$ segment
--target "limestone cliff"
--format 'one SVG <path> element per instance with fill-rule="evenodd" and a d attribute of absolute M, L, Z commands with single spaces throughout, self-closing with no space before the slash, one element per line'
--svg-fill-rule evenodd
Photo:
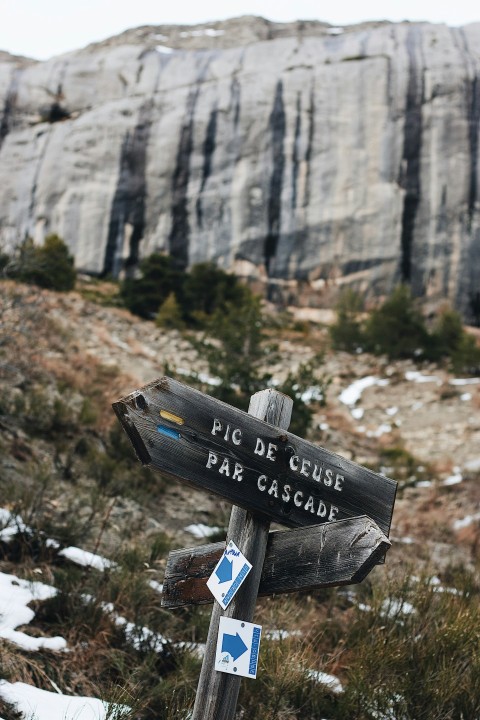
<path fill-rule="evenodd" d="M 415 294 L 433 299 L 447 297 L 468 316 L 480 289 L 479 136 L 480 114 L 480 23 L 458 28 L 422 23 L 375 23 L 334 29 L 324 23 L 303 22 L 281 25 L 252 17 L 192 27 L 146 26 L 42 63 L 0 54 L 0 241 L 10 245 L 29 233 L 39 242 L 51 231 L 64 237 L 75 256 L 77 268 L 94 273 L 120 273 L 154 250 L 169 251 L 181 267 L 206 259 L 259 281 L 272 297 L 318 305 L 328 302 L 340 285 L 351 284 L 370 295 L 387 293 L 399 281 L 409 282 Z"/>

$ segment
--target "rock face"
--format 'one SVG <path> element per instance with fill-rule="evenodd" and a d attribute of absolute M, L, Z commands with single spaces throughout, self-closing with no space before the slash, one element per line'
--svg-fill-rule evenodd
<path fill-rule="evenodd" d="M 29 233 L 39 242 L 52 231 L 66 239 L 81 271 L 116 274 L 134 269 L 139 257 L 157 250 L 169 252 L 181 268 L 206 259 L 259 282 L 272 299 L 321 306 L 328 303 L 342 285 L 349 284 L 370 296 L 388 293 L 399 281 L 409 282 L 415 295 L 433 299 L 448 297 L 468 318 L 480 304 L 479 128 L 480 124 L 480 23 L 454 29 L 443 25 L 371 23 L 342 29 L 315 22 L 280 25 L 252 17 L 193 27 L 142 27 L 93 46 L 39 63 L 0 53 L 0 242 L 11 245 Z"/>

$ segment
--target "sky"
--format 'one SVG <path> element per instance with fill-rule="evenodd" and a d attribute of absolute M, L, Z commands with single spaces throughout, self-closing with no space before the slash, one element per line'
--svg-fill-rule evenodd
<path fill-rule="evenodd" d="M 325 4 L 315 0 L 174 0 L 167 2 L 155 0 L 0 0 L 0 49 L 42 60 L 75 49 L 119 33 L 129 28 L 147 24 L 193 24 L 247 15 L 257 15 L 282 22 L 298 19 L 316 19 L 336 25 L 350 24 L 367 20 L 424 20 L 456 26 L 480 20 L 480 7 L 472 0 L 363 0 L 339 0 Z"/>

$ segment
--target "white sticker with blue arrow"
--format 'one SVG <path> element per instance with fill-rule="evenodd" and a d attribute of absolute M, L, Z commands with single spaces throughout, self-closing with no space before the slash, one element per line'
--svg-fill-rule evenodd
<path fill-rule="evenodd" d="M 258 658 L 262 626 L 222 616 L 220 620 L 216 652 L 215 669 L 218 671 L 255 679 L 257 672 Z"/>
<path fill-rule="evenodd" d="M 224 552 L 207 582 L 208 587 L 217 601 L 218 601 L 224 610 L 227 607 L 252 568 L 251 564 L 240 551 L 233 541 L 230 541 L 226 547 Z"/>

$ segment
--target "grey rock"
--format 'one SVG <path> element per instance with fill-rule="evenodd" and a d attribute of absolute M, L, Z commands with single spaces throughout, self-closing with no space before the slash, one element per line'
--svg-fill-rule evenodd
<path fill-rule="evenodd" d="M 345 283 L 370 296 L 386 295 L 399 281 L 409 282 L 415 294 L 434 302 L 446 297 L 469 318 L 474 297 L 480 302 L 479 130 L 480 122 L 480 23 L 458 28 L 422 23 L 371 23 L 339 29 L 315 22 L 277 24 L 251 17 L 199 26 L 146 26 L 42 63 L 0 54 L 0 243 L 10 246 L 29 234 L 39 243 L 52 231 L 65 238 L 80 270 L 91 273 L 131 273 L 139 258 L 157 250 L 169 252 L 181 268 L 208 259 L 253 281 L 273 300 L 321 307 L 329 304 Z"/>

